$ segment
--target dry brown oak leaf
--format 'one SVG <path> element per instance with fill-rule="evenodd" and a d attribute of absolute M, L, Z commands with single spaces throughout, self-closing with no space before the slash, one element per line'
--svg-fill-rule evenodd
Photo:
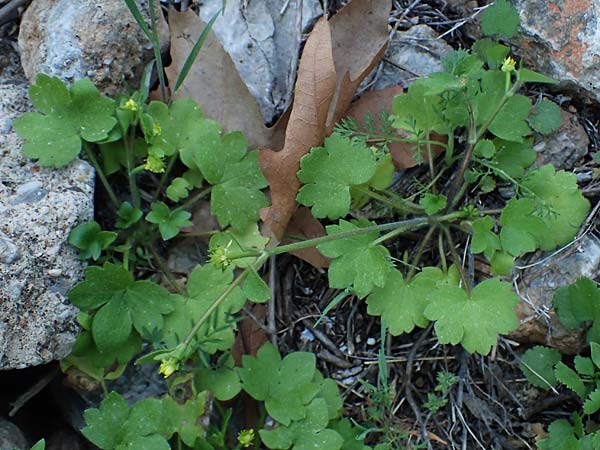
<path fill-rule="evenodd" d="M 265 148 L 281 149 L 283 145 L 283 138 L 288 115 L 284 114 L 271 128 L 266 127 L 257 103 L 240 76 L 232 60 L 211 31 L 205 41 L 185 80 L 172 99 L 193 99 L 198 103 L 207 117 L 216 121 L 223 127 L 224 132 L 241 131 L 246 136 L 250 149 Z M 192 10 L 182 13 L 171 8 L 168 15 L 171 34 L 171 65 L 165 69 L 170 86 L 174 86 L 177 78 L 190 52 L 206 25 Z"/>
<path fill-rule="evenodd" d="M 272 233 L 278 240 L 282 239 L 290 221 L 297 208 L 296 195 L 301 185 L 296 176 L 300 166 L 300 159 L 314 147 L 322 145 L 324 139 L 332 130 L 336 122 L 345 115 L 358 85 L 379 61 L 387 45 L 387 24 L 392 2 L 377 0 L 354 0 L 335 15 L 329 22 L 324 17 L 318 21 L 309 37 L 300 61 L 294 99 L 286 132 L 283 150 L 276 152 L 264 150 L 259 153 L 259 162 L 271 189 L 271 206 L 261 211 L 261 217 Z"/>

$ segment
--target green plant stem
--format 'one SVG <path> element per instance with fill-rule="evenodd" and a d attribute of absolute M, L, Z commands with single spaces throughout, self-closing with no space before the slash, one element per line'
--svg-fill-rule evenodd
<path fill-rule="evenodd" d="M 431 227 L 427 232 L 425 236 L 421 241 L 418 248 L 414 258 L 410 265 L 410 269 L 408 273 L 406 278 L 407 282 L 411 280 L 413 276 L 414 276 L 426 247 L 431 239 L 437 227 Z"/>
<path fill-rule="evenodd" d="M 83 141 L 83 145 L 84 151 L 90 162 L 94 168 L 110 199 L 118 211 L 120 207 L 120 203 L 107 179 L 92 150 L 87 142 Z"/>
<path fill-rule="evenodd" d="M 457 196 L 460 183 L 464 180 L 464 174 L 469 166 L 475 145 L 487 130 L 508 99 L 513 96 L 520 86 L 522 84 L 517 81 L 511 88 L 507 90 L 489 117 L 476 132 L 474 136 L 469 136 L 469 142 L 466 150 L 463 156 L 462 162 L 448 192 L 448 199 L 449 199 L 447 211 L 449 211 L 457 202 L 455 199 Z"/>
<path fill-rule="evenodd" d="M 183 210 L 187 209 L 210 193 L 212 189 L 212 186 L 209 186 L 201 191 L 197 194 L 189 199 L 181 205 L 173 210 L 173 213 L 177 211 Z"/>
<path fill-rule="evenodd" d="M 136 174 L 134 164 L 133 148 L 133 144 L 135 139 L 135 128 L 131 127 L 130 132 L 129 139 L 125 139 L 126 160 L 128 177 L 131 197 L 133 206 L 139 209 L 141 205 L 141 201 L 140 194 L 136 181 Z"/>
<path fill-rule="evenodd" d="M 412 213 L 419 213 L 423 212 L 423 208 L 416 204 L 409 201 L 404 200 L 398 201 L 391 199 L 377 192 L 372 190 L 367 187 L 359 186 L 353 187 L 359 192 L 364 194 L 393 208 L 400 211 Z"/>
<path fill-rule="evenodd" d="M 159 184 L 153 195 L 151 203 L 156 202 L 160 194 L 163 190 L 164 186 L 177 159 L 177 152 L 169 157 L 168 161 L 167 166 L 160 179 Z"/>
<path fill-rule="evenodd" d="M 424 217 L 361 228 L 331 235 L 324 236 L 295 243 L 280 246 L 270 250 L 263 251 L 251 267 L 247 268 L 241 273 L 236 278 L 211 305 L 199 319 L 181 344 L 184 350 L 188 347 L 194 337 L 201 327 L 210 316 L 236 287 L 240 286 L 250 271 L 257 271 L 271 256 L 317 246 L 318 245 L 326 242 L 353 237 L 365 234 L 393 229 L 398 234 L 403 231 L 407 231 L 419 228 L 428 224 L 435 224 L 454 220 L 465 215 L 461 212 L 456 212 L 440 216 Z M 242 257 L 255 256 L 255 254 L 239 256 Z M 154 254 L 156 252 L 151 248 Z"/>
<path fill-rule="evenodd" d="M 458 270 L 463 284 L 465 289 L 466 289 L 467 293 L 471 292 L 472 287 L 465 273 L 459 256 L 456 250 L 454 242 L 451 234 L 449 229 L 441 223 L 441 227 L 445 235 L 448 242 L 448 246 L 454 263 Z"/>
<path fill-rule="evenodd" d="M 251 270 L 258 270 L 269 258 L 269 254 L 264 251 L 251 267 L 247 268 L 241 273 L 235 279 L 209 307 L 194 325 L 192 329 L 181 344 L 184 350 L 188 347 L 194 337 L 198 332 L 202 326 L 210 316 L 228 296 L 236 288 L 240 286 Z"/>
<path fill-rule="evenodd" d="M 152 245 L 148 245 L 149 248 L 161 271 L 173 289 L 179 294 L 184 295 L 180 288 L 175 281 L 172 275 L 168 269 L 166 265 L 158 253 Z"/>
<path fill-rule="evenodd" d="M 442 267 L 443 273 L 447 273 L 448 268 L 447 263 L 445 252 L 444 244 L 443 240 L 443 236 L 441 232 L 439 232 L 438 235 L 438 250 Z"/>
<path fill-rule="evenodd" d="M 459 218 L 465 217 L 465 214 L 461 211 L 439 216 L 423 217 L 377 225 L 361 228 L 294 243 L 281 246 L 265 251 L 269 256 L 300 250 L 307 248 L 314 247 L 326 242 L 354 237 L 375 232 L 382 232 L 388 230 L 393 230 L 393 236 L 400 234 L 400 233 L 417 229 L 427 225 L 453 221 Z"/>

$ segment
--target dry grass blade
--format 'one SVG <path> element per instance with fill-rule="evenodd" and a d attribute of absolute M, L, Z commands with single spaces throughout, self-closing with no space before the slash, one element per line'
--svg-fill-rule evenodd
<path fill-rule="evenodd" d="M 281 148 L 285 118 L 280 120 L 271 128 L 265 127 L 258 105 L 239 75 L 230 57 L 224 50 L 211 30 L 204 42 L 200 55 L 191 66 L 188 76 L 172 99 L 190 98 L 196 101 L 207 116 L 219 122 L 226 132 L 235 131 L 242 131 L 248 140 L 250 148 Z M 169 22 L 171 30 L 171 50 L 172 64 L 165 69 L 170 86 L 174 85 L 193 47 L 206 26 L 202 20 L 191 10 L 181 14 L 172 8 L 169 12 Z"/>

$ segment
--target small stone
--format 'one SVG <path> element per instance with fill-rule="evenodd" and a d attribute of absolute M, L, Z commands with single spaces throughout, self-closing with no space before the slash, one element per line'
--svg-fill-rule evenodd
<path fill-rule="evenodd" d="M 72 82 L 88 76 L 101 91 L 110 95 L 115 95 L 124 90 L 123 80 L 134 88 L 139 81 L 145 65 L 155 56 L 151 45 L 122 0 L 33 0 L 21 19 L 19 35 L 19 45 L 23 68 L 28 79 L 33 83 L 38 73 L 56 76 L 65 81 Z M 159 13 L 158 30 L 161 50 L 166 52 L 169 42 L 168 26 Z M 149 22 L 148 1 L 137 0 L 144 18 Z"/>
<path fill-rule="evenodd" d="M 448 55 L 453 49 L 442 39 L 437 39 L 439 35 L 427 25 L 416 25 L 405 31 L 396 33 L 384 55 L 381 69 L 378 74 L 373 89 L 377 90 L 401 84 L 406 88 L 415 78 L 429 75 L 430 73 L 442 71 L 441 59 Z M 364 86 L 371 82 L 377 70 L 363 82 Z"/>
<path fill-rule="evenodd" d="M 551 164 L 558 170 L 562 169 L 571 170 L 579 160 L 588 153 L 589 139 L 585 130 L 579 121 L 577 116 L 569 112 L 562 110 L 562 126 L 558 131 L 548 136 L 544 136 L 540 142 L 534 146 L 534 150 L 538 153 L 536 161 L 536 165 L 541 166 L 547 164 Z"/>
<path fill-rule="evenodd" d="M 555 255 L 535 266 L 524 269 L 519 286 L 520 302 L 516 309 L 520 322 L 518 329 L 509 335 L 510 338 L 523 342 L 552 346 L 567 354 L 578 354 L 585 346 L 585 330 L 567 330 L 560 323 L 552 306 L 554 292 L 560 287 L 574 283 L 578 278 L 583 276 L 594 278 L 598 275 L 598 269 L 600 265 L 600 240 L 592 234 L 588 234 L 571 247 Z"/>
<path fill-rule="evenodd" d="M 62 275 L 62 270 L 60 269 L 52 269 L 48 270 L 48 275 L 52 277 L 58 277 Z"/>
<path fill-rule="evenodd" d="M 366 342 L 367 345 L 370 346 L 374 346 L 376 344 L 376 340 L 374 339 L 375 338 L 369 337 Z"/>
<path fill-rule="evenodd" d="M 28 448 L 27 440 L 21 430 L 14 424 L 4 419 L 0 419 L 0 449 L 5 450 L 20 449 L 24 450 Z"/>
<path fill-rule="evenodd" d="M 18 260 L 21 256 L 18 247 L 7 237 L 0 235 L 0 262 L 8 264 L 12 264 Z"/>

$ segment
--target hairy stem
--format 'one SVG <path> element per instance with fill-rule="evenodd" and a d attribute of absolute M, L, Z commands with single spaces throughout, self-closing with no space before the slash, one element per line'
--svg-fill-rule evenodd
<path fill-rule="evenodd" d="M 358 186 L 353 187 L 359 192 L 364 194 L 391 207 L 400 211 L 411 213 L 423 213 L 423 208 L 419 205 L 414 203 L 403 199 L 397 200 L 392 199 L 378 192 L 372 190 L 366 187 Z"/>
<path fill-rule="evenodd" d="M 268 260 L 269 256 L 266 252 L 261 255 L 251 267 L 247 268 L 240 274 L 236 278 L 210 306 L 195 324 L 193 328 L 182 342 L 182 346 L 184 349 L 188 347 L 191 342 L 202 326 L 211 315 L 220 305 L 236 288 L 240 286 L 251 270 L 257 270 Z"/>

